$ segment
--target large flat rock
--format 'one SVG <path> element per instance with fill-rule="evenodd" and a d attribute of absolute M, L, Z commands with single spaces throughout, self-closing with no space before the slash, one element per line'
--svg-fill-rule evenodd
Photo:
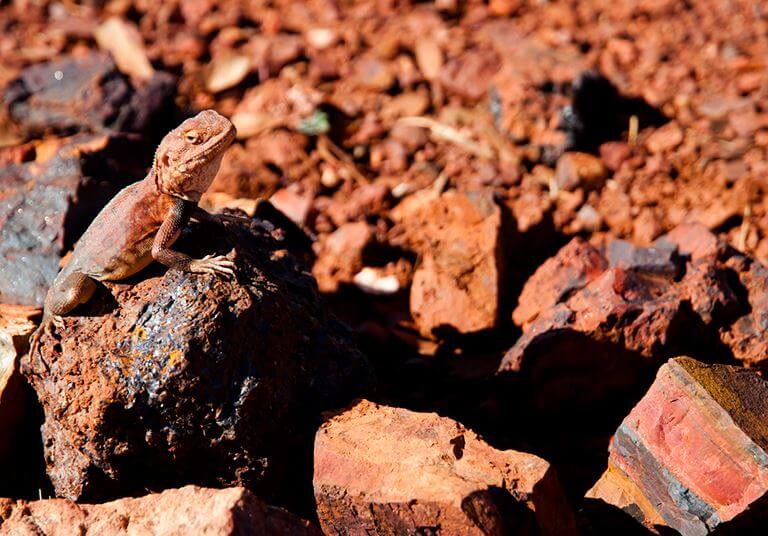
<path fill-rule="evenodd" d="M 553 470 L 547 461 L 530 454 L 509 450 L 497 450 L 456 421 L 430 413 L 422 413 L 362 401 L 327 421 L 317 433 L 315 444 L 314 488 L 321 525 L 326 534 L 515 534 L 567 535 L 575 533 L 573 517 Z"/>

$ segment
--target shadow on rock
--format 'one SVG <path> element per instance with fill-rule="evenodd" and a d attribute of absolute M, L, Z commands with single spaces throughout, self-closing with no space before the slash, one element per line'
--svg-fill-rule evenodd
<path fill-rule="evenodd" d="M 286 246 L 286 235 L 269 222 L 255 220 L 250 227 L 197 225 L 178 241 L 179 249 L 197 257 L 210 253 L 231 254 L 237 267 L 237 281 L 171 271 L 130 284 L 108 284 L 109 293 L 101 292 L 75 316 L 65 317 L 65 327 L 56 333 L 60 343 L 44 335 L 40 354 L 23 362 L 24 371 L 45 409 L 44 435 L 48 473 L 58 495 L 75 500 L 96 501 L 191 483 L 218 487 L 244 485 L 272 502 L 308 505 L 311 498 L 311 442 L 323 410 L 341 406 L 366 393 L 374 382 L 367 360 L 352 343 L 346 328 L 326 310 L 313 281 Z M 107 314 L 93 315 L 107 310 L 109 298 L 120 305 Z"/>

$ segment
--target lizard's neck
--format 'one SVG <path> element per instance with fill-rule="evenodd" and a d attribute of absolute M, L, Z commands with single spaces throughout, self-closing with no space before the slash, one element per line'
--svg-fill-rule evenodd
<path fill-rule="evenodd" d="M 154 165 L 153 165 L 148 174 L 144 180 L 152 185 L 152 187 L 158 195 L 165 196 L 174 200 L 177 200 L 192 205 L 197 206 L 199 202 L 199 199 L 193 199 L 182 194 L 166 191 L 162 186 L 161 178 Z"/>

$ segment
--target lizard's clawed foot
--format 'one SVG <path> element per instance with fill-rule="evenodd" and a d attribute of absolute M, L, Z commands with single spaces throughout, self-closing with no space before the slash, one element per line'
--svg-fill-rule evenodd
<path fill-rule="evenodd" d="M 190 271 L 194 273 L 207 273 L 217 275 L 222 275 L 228 278 L 234 278 L 235 274 L 234 270 L 235 264 L 224 256 L 207 255 L 201 259 L 192 261 L 190 265 Z"/>
<path fill-rule="evenodd" d="M 46 326 L 46 335 L 51 335 L 51 324 L 58 330 L 63 330 L 64 326 L 64 321 L 62 316 L 58 315 L 51 315 L 51 323 Z"/>

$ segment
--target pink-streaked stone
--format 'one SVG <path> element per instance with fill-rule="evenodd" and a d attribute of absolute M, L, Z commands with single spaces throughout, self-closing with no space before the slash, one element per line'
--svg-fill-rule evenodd
<path fill-rule="evenodd" d="M 631 513 L 650 528 L 654 525 L 668 526 L 685 535 L 703 535 L 730 521 L 748 522 L 749 518 L 766 513 L 761 505 L 768 489 L 768 383 L 747 369 L 720 364 L 708 365 L 686 357 L 671 359 L 661 367 L 654 383 L 617 430 L 610 448 L 609 468 L 586 496 L 599 499 Z"/>

